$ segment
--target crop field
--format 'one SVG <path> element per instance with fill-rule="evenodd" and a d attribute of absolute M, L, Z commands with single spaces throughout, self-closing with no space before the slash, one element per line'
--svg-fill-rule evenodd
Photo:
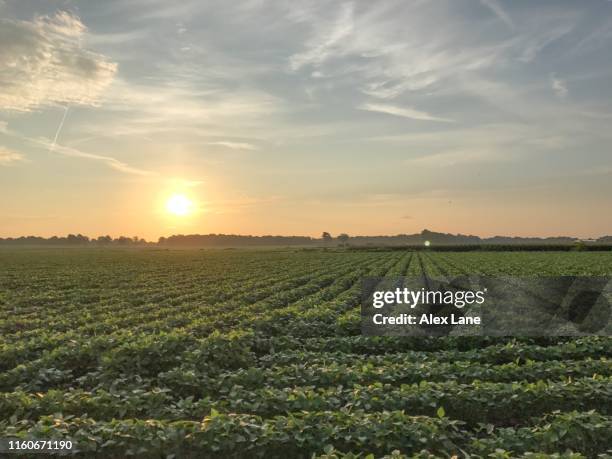
<path fill-rule="evenodd" d="M 25 249 L 0 251 L 0 438 L 70 439 L 81 457 L 187 458 L 192 457 L 362 457 L 550 457 L 597 457 L 612 454 L 612 339 L 608 337 L 364 337 L 360 330 L 360 293 L 362 277 L 480 273 L 534 276 L 612 274 L 612 252 L 442 252 L 298 250 L 238 251 L 170 250 Z"/>

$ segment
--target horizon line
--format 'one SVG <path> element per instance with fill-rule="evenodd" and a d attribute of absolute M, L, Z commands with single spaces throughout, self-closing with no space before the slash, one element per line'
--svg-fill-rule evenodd
<path fill-rule="evenodd" d="M 136 237 L 141 241 L 148 243 L 157 243 L 163 239 L 168 239 L 174 237 L 191 237 L 202 236 L 258 238 L 270 237 L 283 238 L 305 238 L 315 240 L 323 240 L 322 233 L 318 236 L 291 234 L 271 234 L 273 233 L 259 234 L 221 233 L 179 233 L 166 236 L 158 236 L 157 239 L 149 239 L 135 235 L 133 236 L 128 236 L 124 234 L 113 236 L 109 234 L 103 234 L 93 237 L 80 233 L 68 233 L 64 235 L 41 236 L 37 235 L 0 236 L 0 240 L 37 239 L 51 240 L 52 239 L 66 239 L 70 236 L 85 238 L 90 242 L 94 242 L 100 238 L 110 237 L 113 240 L 118 240 L 124 238 L 134 241 Z M 584 237 L 567 235 L 533 236 L 498 234 L 491 236 L 482 236 L 474 234 L 443 232 L 424 229 L 419 232 L 413 233 L 377 234 L 352 234 L 344 232 L 337 233 L 336 235 L 330 234 L 332 239 L 336 240 L 339 235 L 346 234 L 351 238 L 384 238 L 421 236 L 427 232 L 437 235 L 441 235 L 453 237 L 461 237 L 478 238 L 482 240 L 501 238 L 526 239 L 554 239 L 597 240 L 612 236 L 611 234 L 603 234 L 599 236 Z"/>

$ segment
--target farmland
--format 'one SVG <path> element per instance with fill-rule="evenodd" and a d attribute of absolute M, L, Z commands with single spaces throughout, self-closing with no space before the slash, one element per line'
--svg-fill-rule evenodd
<path fill-rule="evenodd" d="M 360 290 L 362 277 L 480 273 L 532 276 L 575 275 L 612 275 L 612 252 L 451 252 L 290 250 L 246 251 L 217 250 L 7 249 L 0 252 L 0 437 L 72 440 L 82 457 L 178 457 L 380 457 L 399 453 L 411 457 L 465 456 L 480 457 L 520 457 L 532 452 L 547 454 L 574 452 L 573 457 L 593 457 L 610 453 L 612 433 L 612 339 L 605 337 L 363 337 L 360 331 Z"/>

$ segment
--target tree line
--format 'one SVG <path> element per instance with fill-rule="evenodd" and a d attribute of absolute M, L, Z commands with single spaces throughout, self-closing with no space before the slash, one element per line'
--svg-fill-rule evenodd
<path fill-rule="evenodd" d="M 341 233 L 335 236 L 328 232 L 322 232 L 321 237 L 266 235 L 262 236 L 223 234 L 208 234 L 174 235 L 167 237 L 161 237 L 155 242 L 151 242 L 137 236 L 129 237 L 125 236 L 113 237 L 106 235 L 93 238 L 80 234 L 70 234 L 66 236 L 54 236 L 47 238 L 35 236 L 26 236 L 14 238 L 0 238 L 0 245 L 101 246 L 150 246 L 173 247 L 237 247 L 278 246 L 369 247 L 386 247 L 419 246 L 425 244 L 429 247 L 453 245 L 469 246 L 474 245 L 506 245 L 510 246 L 531 245 L 554 246 L 582 244 L 612 245 L 612 236 L 606 236 L 596 239 L 585 241 L 572 237 L 562 237 L 532 238 L 499 236 L 484 238 L 472 235 L 442 233 L 425 230 L 415 234 L 402 234 L 387 236 L 350 236 L 346 233 Z"/>
<path fill-rule="evenodd" d="M 149 242 L 144 239 L 137 236 L 131 237 L 121 236 L 114 238 L 108 235 L 100 236 L 96 238 L 91 238 L 81 234 L 70 234 L 66 236 L 54 236 L 47 238 L 36 236 L 25 236 L 14 238 L 0 238 L 0 245 L 46 245 L 69 246 L 141 246 L 152 245 L 153 243 Z"/>

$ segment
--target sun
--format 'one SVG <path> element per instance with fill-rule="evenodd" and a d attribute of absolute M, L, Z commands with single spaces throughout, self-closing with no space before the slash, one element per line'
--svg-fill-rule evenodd
<path fill-rule="evenodd" d="M 166 202 L 166 208 L 167 212 L 175 216 L 187 216 L 193 212 L 193 202 L 189 198 L 182 194 L 172 194 Z"/>

